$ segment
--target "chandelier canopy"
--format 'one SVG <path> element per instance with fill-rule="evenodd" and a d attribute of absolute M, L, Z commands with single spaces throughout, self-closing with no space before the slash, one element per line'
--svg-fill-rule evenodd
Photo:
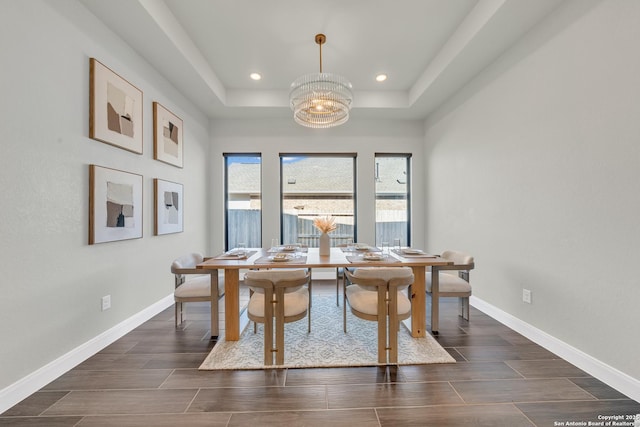
<path fill-rule="evenodd" d="M 353 100 L 352 85 L 345 77 L 329 73 L 322 73 L 322 45 L 326 40 L 326 36 L 318 33 L 315 37 L 315 42 L 320 46 L 320 72 L 301 76 L 291 84 L 290 97 L 290 105 L 294 113 L 294 120 L 301 125 L 312 128 L 329 128 L 344 124 L 349 118 L 349 113 Z"/>

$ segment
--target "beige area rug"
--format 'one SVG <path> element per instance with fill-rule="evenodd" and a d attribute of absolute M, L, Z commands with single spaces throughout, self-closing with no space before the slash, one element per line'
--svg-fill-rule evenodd
<path fill-rule="evenodd" d="M 226 342 L 222 338 L 215 346 L 199 368 L 201 370 L 227 370 L 248 369 L 322 367 L 371 366 L 381 365 L 377 362 L 377 322 L 363 320 L 354 316 L 347 310 L 347 333 L 343 333 L 342 307 L 336 306 L 334 297 L 314 297 L 311 313 L 311 333 L 307 332 L 307 318 L 291 323 L 285 324 L 285 364 L 266 367 L 263 363 L 263 325 L 258 323 L 258 331 L 254 335 L 253 322 L 249 324 L 241 334 L 239 341 Z M 413 338 L 405 326 L 401 325 L 399 333 L 399 365 L 447 363 L 455 363 L 454 359 L 428 333 L 426 338 Z"/>

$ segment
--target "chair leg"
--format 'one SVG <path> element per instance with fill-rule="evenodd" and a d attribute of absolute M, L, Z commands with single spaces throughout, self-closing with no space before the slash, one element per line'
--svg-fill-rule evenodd
<path fill-rule="evenodd" d="M 389 363 L 394 364 L 398 364 L 398 335 L 399 323 L 397 311 L 397 291 L 390 289 L 388 293 L 389 295 L 388 311 L 389 315 L 388 333 L 389 347 Z"/>
<path fill-rule="evenodd" d="M 308 286 L 309 300 L 309 307 L 313 306 L 312 305 L 312 301 L 311 297 L 312 293 L 312 269 L 308 269 L 309 274 L 309 278 L 307 286 Z"/>
<path fill-rule="evenodd" d="M 182 302 L 175 302 L 175 327 L 177 327 L 183 323 L 184 321 L 184 314 Z"/>
<path fill-rule="evenodd" d="M 387 363 L 387 316 L 383 314 L 379 314 L 378 317 L 377 333 L 378 337 L 378 363 L 385 364 Z"/>
<path fill-rule="evenodd" d="M 460 297 L 459 300 L 459 315 L 464 319 L 468 321 L 469 321 L 469 297 Z"/>
<path fill-rule="evenodd" d="M 307 310 L 308 324 L 308 333 L 311 333 L 311 307 L 312 309 L 311 300 L 311 289 L 309 289 L 309 302 Z"/>
<path fill-rule="evenodd" d="M 336 305 L 339 306 L 339 290 L 340 286 L 339 281 L 340 283 L 340 273 L 339 268 L 336 268 Z"/>
<path fill-rule="evenodd" d="M 275 328 L 276 344 L 275 348 L 276 354 L 275 353 L 276 361 L 277 365 L 284 365 L 284 294 L 283 290 L 278 290 L 276 297 L 277 301 L 275 305 Z"/>
<path fill-rule="evenodd" d="M 308 320 L 308 333 L 312 332 L 311 331 L 311 318 L 312 298 L 312 289 L 311 270 L 309 274 L 308 291 L 308 296 L 309 300 L 307 312 Z"/>
<path fill-rule="evenodd" d="M 265 297 L 264 314 L 264 365 L 273 365 L 273 296 L 272 292 L 265 292 L 264 299 Z"/>
<path fill-rule="evenodd" d="M 343 286 L 343 329 L 344 333 L 347 333 L 347 328 L 346 315 L 347 304 L 346 287 L 346 282 Z"/>
<path fill-rule="evenodd" d="M 379 286 L 378 291 L 378 305 L 377 314 L 378 352 L 378 363 L 387 363 L 387 304 L 386 297 L 387 291 L 386 287 Z"/>

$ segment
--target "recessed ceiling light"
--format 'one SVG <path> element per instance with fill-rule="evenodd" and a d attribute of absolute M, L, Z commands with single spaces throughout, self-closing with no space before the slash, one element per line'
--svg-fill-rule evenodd
<path fill-rule="evenodd" d="M 378 74 L 375 78 L 377 82 L 382 82 L 386 80 L 387 79 L 387 75 L 385 74 Z"/>
<path fill-rule="evenodd" d="M 261 80 L 262 77 L 261 74 L 257 73 L 251 73 L 250 76 L 251 79 L 256 81 Z"/>

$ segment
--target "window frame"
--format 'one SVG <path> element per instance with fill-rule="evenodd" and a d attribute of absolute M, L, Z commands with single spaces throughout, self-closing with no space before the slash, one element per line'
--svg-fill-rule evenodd
<path fill-rule="evenodd" d="M 262 187 L 262 166 L 263 158 L 262 153 L 256 152 L 243 153 L 227 152 L 223 152 L 224 166 L 224 245 L 224 250 L 226 251 L 230 250 L 229 245 L 229 166 L 228 159 L 241 157 L 252 158 L 259 158 L 260 172 L 259 174 L 260 178 L 260 187 L 259 191 L 260 197 L 260 231 L 259 236 L 260 248 L 262 244 L 263 216 L 262 201 L 263 192 Z"/>
<path fill-rule="evenodd" d="M 404 158 L 406 162 L 406 214 L 407 219 L 406 222 L 406 242 L 402 242 L 402 245 L 411 246 L 412 236 L 412 207 L 411 203 L 412 193 L 411 167 L 412 153 L 389 153 L 381 152 L 379 153 L 374 153 L 374 212 L 376 220 L 375 221 L 375 238 L 376 244 L 380 244 L 378 237 L 378 223 L 377 219 L 378 205 L 377 207 L 378 198 L 377 181 L 379 177 L 378 172 L 378 164 L 377 159 L 381 157 L 394 158 Z"/>
<path fill-rule="evenodd" d="M 357 208 L 357 152 L 331 152 L 327 153 L 311 152 L 279 152 L 280 176 L 280 212 L 279 216 L 280 224 L 280 231 L 279 240 L 283 243 L 284 235 L 284 180 L 283 159 L 290 157 L 306 157 L 329 158 L 339 158 L 352 159 L 353 170 L 352 173 L 352 186 L 353 190 L 352 194 L 353 206 L 353 242 L 357 241 L 358 229 L 357 225 L 358 221 Z"/>

